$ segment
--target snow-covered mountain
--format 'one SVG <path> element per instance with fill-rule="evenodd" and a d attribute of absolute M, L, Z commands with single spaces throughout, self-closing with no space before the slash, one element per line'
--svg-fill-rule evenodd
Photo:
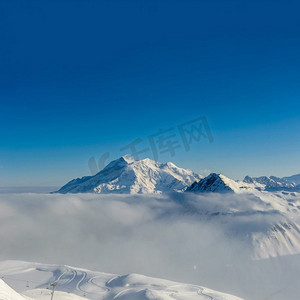
<path fill-rule="evenodd" d="M 284 178 L 281 178 L 273 176 L 267 177 L 268 176 L 254 177 L 246 176 L 243 181 L 247 183 L 252 183 L 256 184 L 258 183 L 264 185 L 264 189 L 267 190 L 272 190 L 289 189 L 291 190 L 296 188 L 297 184 L 291 180 L 288 180 Z"/>
<path fill-rule="evenodd" d="M 209 192 L 222 193 L 233 192 L 237 193 L 244 192 L 250 192 L 254 190 L 257 186 L 253 184 L 249 184 L 244 182 L 238 181 L 233 180 L 221 174 L 211 173 L 206 177 L 202 179 L 199 180 L 201 181 L 195 181 L 191 186 L 186 189 L 186 191 L 191 192 L 200 192 L 198 193 L 204 192 L 202 193 Z"/>
<path fill-rule="evenodd" d="M 296 185 L 300 185 L 300 174 L 296 174 L 296 175 L 289 176 L 287 177 L 283 177 L 283 179 L 291 183 L 295 183 Z"/>
<path fill-rule="evenodd" d="M 268 176 L 254 177 L 246 176 L 243 181 L 235 181 L 221 174 L 212 173 L 204 178 L 198 174 L 190 170 L 181 168 L 170 162 L 166 163 L 159 163 L 148 158 L 140 160 L 134 160 L 130 155 L 126 155 L 109 163 L 105 168 L 95 175 L 74 179 L 69 182 L 58 190 L 57 193 L 107 193 L 136 194 L 143 193 L 147 194 L 156 193 L 161 193 L 173 191 L 212 192 L 224 193 L 225 192 L 250 192 L 254 189 L 258 190 L 273 191 L 285 190 L 288 191 L 300 191 L 300 174 L 288 177 L 281 178 L 273 176 L 267 177 Z"/>
<path fill-rule="evenodd" d="M 118 275 L 91 271 L 68 266 L 50 265 L 17 261 L 5 261 L 0 263 L 0 275 L 4 281 L 0 280 L 0 299 L 5 300 L 29 300 L 33 299 L 46 300 L 50 299 L 51 293 L 50 283 L 56 283 L 56 289 L 54 295 L 54 299 L 63 300 L 74 300 L 95 299 L 111 300 L 115 299 L 124 300 L 153 300 L 157 299 L 168 300 L 178 299 L 179 300 L 207 299 L 230 300 L 240 300 L 242 299 L 228 294 L 222 293 L 200 286 L 175 282 L 162 279 L 148 277 L 137 274 Z M 11 287 L 6 284 L 7 282 Z"/>
<path fill-rule="evenodd" d="M 300 191 L 300 187 L 296 183 L 291 180 L 288 180 L 284 178 L 279 178 L 274 176 L 266 177 L 268 176 L 254 177 L 246 176 L 243 181 L 234 180 L 227 177 L 221 174 L 211 173 L 206 177 L 194 182 L 191 186 L 186 189 L 186 191 L 193 192 L 210 192 L 223 193 L 227 192 L 244 193 L 244 192 L 251 193 L 255 192 L 256 190 L 265 191 L 288 191 L 293 192 Z M 294 178 L 298 178 L 296 174 L 295 177 L 291 176 Z"/>
<path fill-rule="evenodd" d="M 148 159 L 139 160 L 135 161 L 131 156 L 127 155 L 111 162 L 102 170 L 94 176 L 88 176 L 72 180 L 56 192 L 61 193 L 87 193 L 91 192 L 102 193 L 127 193 L 131 194 L 146 193 L 162 193 L 176 190 L 178 191 L 183 190 L 197 180 L 201 180 L 201 176 L 190 170 L 180 168 L 170 162 L 166 163 L 159 163 L 147 158 Z"/>

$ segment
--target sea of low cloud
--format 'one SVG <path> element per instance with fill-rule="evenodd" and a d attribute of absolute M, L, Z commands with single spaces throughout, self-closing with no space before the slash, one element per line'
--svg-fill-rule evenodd
<path fill-rule="evenodd" d="M 296 299 L 300 292 L 296 282 L 300 274 L 300 260 L 298 255 L 258 261 L 252 259 L 252 246 L 251 239 L 247 233 L 252 230 L 265 231 L 270 223 L 278 221 L 283 217 L 278 213 L 270 211 L 269 215 L 263 215 L 256 212 L 268 209 L 268 205 L 256 197 L 248 195 L 209 195 L 199 196 L 191 194 L 171 194 L 162 196 L 138 195 L 56 194 L 19 194 L 0 194 L 0 260 L 12 259 L 77 266 L 99 271 L 122 274 L 136 273 L 206 286 L 218 290 L 235 294 L 248 299 Z M 230 215 L 235 211 L 235 217 Z"/>

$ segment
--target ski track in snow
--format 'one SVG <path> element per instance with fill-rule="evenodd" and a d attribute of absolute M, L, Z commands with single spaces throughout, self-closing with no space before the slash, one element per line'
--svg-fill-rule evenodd
<path fill-rule="evenodd" d="M 72 294 L 89 299 L 97 300 L 130 299 L 150 299 L 154 300 L 171 299 L 177 300 L 200 299 L 207 299 L 214 300 L 213 295 L 217 295 L 217 299 L 231 300 L 232 299 L 241 299 L 211 290 L 210 295 L 204 293 L 205 288 L 191 284 L 183 284 L 161 279 L 153 278 L 137 274 L 117 275 L 98 272 L 94 272 L 82 269 L 78 269 L 67 266 L 43 265 L 33 264 L 13 261 L 9 261 L 8 266 L 0 263 L 1 275 L 3 280 L 8 279 L 11 287 L 18 292 L 25 293 L 28 289 L 29 295 L 49 295 L 49 287 L 51 283 L 58 283 L 55 292 L 59 293 L 63 292 L 68 293 L 72 298 Z M 31 283 L 24 288 L 24 285 L 18 283 L 21 281 Z M 7 300 L 18 300 L 16 299 L 4 299 Z M 35 288 L 38 292 L 34 293 Z M 52 275 L 46 275 L 52 272 Z M 7 267 L 7 272 L 4 271 Z"/>
<path fill-rule="evenodd" d="M 201 288 L 196 292 L 200 295 L 202 295 L 206 297 L 211 300 L 215 299 L 211 296 L 209 295 L 208 295 L 203 292 L 204 290 L 205 289 Z"/>
<path fill-rule="evenodd" d="M 76 289 L 80 291 L 85 292 L 81 287 L 81 286 L 83 282 L 87 276 L 87 273 L 85 272 L 79 272 L 75 271 L 76 273 L 76 277 L 77 277 L 81 276 L 79 275 L 79 273 L 83 274 L 81 275 L 82 276 L 78 281 L 76 285 Z"/>
<path fill-rule="evenodd" d="M 100 276 L 97 276 L 90 278 L 88 282 L 89 283 L 90 283 L 98 288 L 102 289 L 102 291 L 103 293 L 111 291 L 109 290 L 111 289 L 105 286 L 105 287 L 99 285 L 94 282 L 95 279 L 100 278 Z"/>
<path fill-rule="evenodd" d="M 214 300 L 214 298 L 212 296 L 208 295 L 203 292 L 204 290 L 204 288 L 197 286 L 193 285 L 190 285 L 190 287 L 192 287 L 196 289 L 197 289 L 197 293 L 199 296 L 203 296 L 207 298 L 207 299 Z M 170 294 L 170 296 L 177 300 L 182 300 L 182 298 L 177 298 L 179 297 L 173 294 Z M 170 286 L 169 288 L 175 287 L 179 287 L 184 285 L 173 285 L 175 286 Z"/>

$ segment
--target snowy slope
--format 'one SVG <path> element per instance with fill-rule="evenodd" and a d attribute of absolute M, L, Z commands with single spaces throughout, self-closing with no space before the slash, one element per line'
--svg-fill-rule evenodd
<path fill-rule="evenodd" d="M 15 291 L 2 280 L 0 278 L 0 299 L 3 300 L 26 300 L 29 299 L 21 295 Z"/>
<path fill-rule="evenodd" d="M 3 300 L 49 300 L 51 297 L 51 291 L 48 289 L 35 289 L 26 291 L 22 294 L 18 293 L 8 285 L 2 280 L 0 278 L 0 299 Z M 55 294 L 55 300 L 86 300 L 86 298 L 67 292 L 56 291 Z M 27 285 L 27 280 L 26 283 Z"/>
<path fill-rule="evenodd" d="M 74 179 L 61 188 L 57 193 L 84 193 L 88 192 L 105 193 L 127 193 L 131 194 L 144 193 L 161 193 L 176 190 L 182 190 L 193 183 L 195 180 L 199 180 L 202 177 L 190 170 L 183 169 L 178 167 L 172 163 L 159 163 L 149 159 L 145 159 L 136 161 L 128 155 L 126 155 L 110 163 L 100 172 L 93 176 L 87 176 L 80 179 Z"/>
<path fill-rule="evenodd" d="M 179 283 L 162 279 L 152 278 L 137 274 L 119 275 L 97 272 L 93 272 L 88 270 L 75 268 L 68 266 L 49 265 L 16 261 L 5 261 L 0 263 L 1 276 L 8 284 L 16 290 L 34 299 L 40 299 L 42 300 L 50 298 L 50 284 L 54 282 L 57 283 L 54 299 L 62 300 L 63 299 L 78 300 L 86 298 L 99 300 L 102 299 L 108 300 L 112 299 L 129 300 L 144 300 L 151 299 L 172 300 L 176 299 L 181 300 L 205 300 L 209 299 L 222 300 L 238 300 L 242 298 L 218 292 L 199 286 Z M 7 300 L 26 300 L 25 298 L 12 290 L 4 283 L 0 286 L 5 288 L 3 292 L 0 291 L 0 299 Z"/>

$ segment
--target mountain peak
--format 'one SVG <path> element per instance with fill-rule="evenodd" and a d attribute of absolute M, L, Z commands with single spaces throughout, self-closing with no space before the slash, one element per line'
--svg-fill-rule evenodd
<path fill-rule="evenodd" d="M 209 175 L 202 179 L 198 182 L 194 182 L 187 190 L 187 191 L 194 192 L 216 192 L 220 193 L 229 192 L 233 192 L 237 190 L 236 182 L 233 180 L 221 174 L 213 173 L 209 174 Z"/>
<path fill-rule="evenodd" d="M 201 176 L 188 169 L 183 169 L 178 167 L 172 163 L 167 163 L 163 164 L 147 158 L 140 160 L 136 160 L 130 155 L 126 155 L 109 163 L 105 168 L 95 175 L 84 177 L 80 179 L 72 180 L 61 188 L 57 193 L 85 193 L 89 192 L 104 193 L 128 193 L 132 194 L 143 193 L 159 193 L 183 190 L 189 186 L 196 180 L 200 180 Z"/>
<path fill-rule="evenodd" d="M 243 181 L 243 182 L 248 183 L 253 183 L 254 181 L 255 180 L 251 177 L 247 175 L 247 177 L 246 175 Z"/>
<path fill-rule="evenodd" d="M 207 192 L 224 193 L 232 192 L 237 193 L 249 192 L 253 191 L 258 188 L 250 182 L 247 183 L 231 179 L 226 176 L 222 174 L 212 173 L 207 176 L 198 182 L 194 182 L 186 191 L 203 193 Z"/>
<path fill-rule="evenodd" d="M 136 161 L 133 157 L 132 155 L 128 154 L 125 155 L 120 158 L 122 159 L 129 164 L 135 162 Z"/>

